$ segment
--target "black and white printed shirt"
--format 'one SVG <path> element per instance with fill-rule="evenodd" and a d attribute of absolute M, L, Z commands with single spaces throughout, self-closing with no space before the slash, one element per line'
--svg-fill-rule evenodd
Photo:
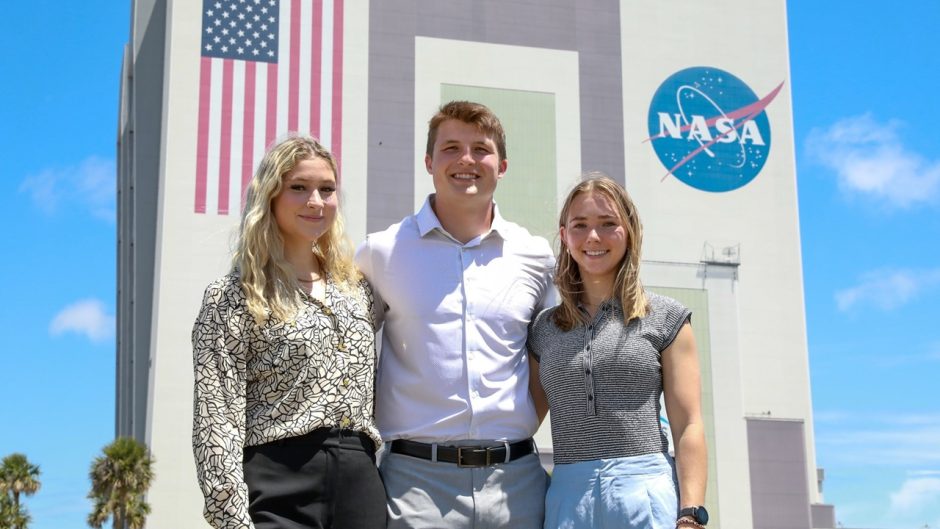
<path fill-rule="evenodd" d="M 382 443 L 373 418 L 375 369 L 374 330 L 371 287 L 364 280 L 351 292 L 343 292 L 327 277 L 324 302 L 303 294 L 303 308 L 291 322 L 271 318 L 259 327 L 250 312 L 236 271 L 208 285 L 192 334 L 195 376 L 193 445 L 199 483 L 205 498 L 205 518 L 216 529 L 253 528 L 248 512 L 248 493 L 243 474 L 243 448 L 304 434 L 321 427 L 336 427 L 365 432 L 378 444 Z"/>

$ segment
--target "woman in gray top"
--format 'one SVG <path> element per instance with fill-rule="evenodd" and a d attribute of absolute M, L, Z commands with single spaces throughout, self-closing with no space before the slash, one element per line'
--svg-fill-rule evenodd
<path fill-rule="evenodd" d="M 707 466 L 706 447 L 700 409 L 700 381 L 697 351 L 690 323 L 690 311 L 675 300 L 644 291 L 639 278 L 642 227 L 633 202 L 621 186 L 606 176 L 590 175 L 568 195 L 559 219 L 560 252 L 555 279 L 562 303 L 537 315 L 531 326 L 527 349 L 540 364 L 533 374 L 542 384 L 532 383 L 533 395 L 541 414 L 551 409 L 555 468 L 546 500 L 545 528 L 629 527 L 699 529 L 708 522 L 704 502 Z M 673 462 L 659 419 L 662 394 L 672 429 L 676 456 Z"/>

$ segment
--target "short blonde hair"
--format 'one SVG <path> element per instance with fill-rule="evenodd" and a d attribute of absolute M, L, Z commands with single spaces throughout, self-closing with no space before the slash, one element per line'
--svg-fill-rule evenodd
<path fill-rule="evenodd" d="M 648 304 L 643 287 L 639 278 L 639 268 L 641 260 L 642 226 L 635 204 L 622 186 L 603 173 L 592 172 L 583 175 L 582 181 L 571 190 L 565 201 L 559 217 L 559 228 L 565 226 L 571 206 L 575 198 L 584 193 L 597 193 L 606 197 L 617 212 L 626 232 L 627 240 L 627 249 L 619 265 L 611 295 L 619 300 L 623 309 L 625 324 L 634 318 L 646 316 Z M 587 318 L 578 308 L 578 302 L 583 291 L 583 284 L 578 266 L 570 254 L 563 238 L 559 237 L 560 249 L 557 261 L 554 281 L 558 289 L 562 302 L 552 317 L 556 324 L 565 331 L 572 329 L 579 323 L 588 324 Z"/>
<path fill-rule="evenodd" d="M 286 320 L 292 318 L 301 307 L 299 284 L 284 254 L 284 242 L 273 213 L 272 202 L 282 190 L 284 177 L 303 160 L 319 158 L 326 161 L 338 181 L 336 161 L 331 152 L 312 137 L 297 135 L 277 143 L 266 152 L 249 184 L 232 264 L 239 273 L 242 287 L 247 299 L 248 310 L 259 324 L 272 315 L 277 319 Z M 352 247 L 344 233 L 342 217 L 338 212 L 330 228 L 312 247 L 311 251 L 319 259 L 322 269 L 340 289 L 348 290 L 362 278 L 353 262 Z"/>

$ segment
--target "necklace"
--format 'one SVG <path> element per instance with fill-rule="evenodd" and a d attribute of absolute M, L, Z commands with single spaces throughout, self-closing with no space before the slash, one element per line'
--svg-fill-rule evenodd
<path fill-rule="evenodd" d="M 326 290 L 326 286 L 323 275 L 317 274 L 315 278 L 309 279 L 296 278 L 300 285 L 301 290 L 307 294 L 307 295 L 316 300 L 322 300 L 325 296 Z"/>

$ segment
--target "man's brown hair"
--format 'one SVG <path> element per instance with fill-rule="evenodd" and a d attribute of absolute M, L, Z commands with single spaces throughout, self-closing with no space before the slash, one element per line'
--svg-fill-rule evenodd
<path fill-rule="evenodd" d="M 492 111 L 484 105 L 478 103 L 466 101 L 452 101 L 441 106 L 437 113 L 430 119 L 427 138 L 426 154 L 432 157 L 438 129 L 441 123 L 449 119 L 455 119 L 468 124 L 474 125 L 495 143 L 500 162 L 506 159 L 506 144 L 505 133 L 500 121 Z"/>

